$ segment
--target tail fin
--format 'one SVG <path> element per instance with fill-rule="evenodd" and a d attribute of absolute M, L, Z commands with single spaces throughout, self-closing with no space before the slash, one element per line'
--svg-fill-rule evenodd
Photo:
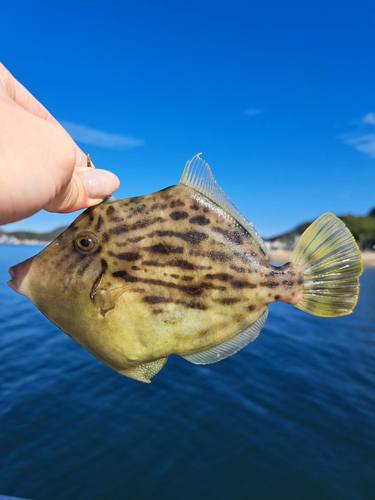
<path fill-rule="evenodd" d="M 295 307 L 317 316 L 332 317 L 350 314 L 356 305 L 359 292 L 359 277 L 363 271 L 361 255 L 358 247 L 352 235 L 343 222 L 330 212 L 319 218 L 305 230 L 292 253 L 290 261 L 303 267 L 304 279 L 304 290 L 302 298 Z"/>

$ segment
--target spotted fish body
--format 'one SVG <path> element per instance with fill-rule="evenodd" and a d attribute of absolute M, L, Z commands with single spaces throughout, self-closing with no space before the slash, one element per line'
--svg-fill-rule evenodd
<path fill-rule="evenodd" d="M 22 281 L 22 290 L 48 318 L 105 364 L 125 375 L 146 382 L 163 367 L 169 355 L 177 354 L 194 363 L 212 363 L 233 354 L 257 337 L 267 317 L 269 303 L 281 300 L 299 307 L 306 298 L 306 275 L 302 258 L 278 268 L 269 264 L 264 244 L 252 226 L 235 208 L 214 181 L 207 165 L 198 157 L 188 164 L 180 184 L 149 195 L 123 200 L 111 200 L 89 209 L 79 216 L 68 229 L 28 264 L 27 274 Z M 89 249 L 78 246 L 88 241 L 95 244 Z M 358 258 L 356 274 L 358 291 Z M 356 301 L 357 291 L 351 305 Z"/>

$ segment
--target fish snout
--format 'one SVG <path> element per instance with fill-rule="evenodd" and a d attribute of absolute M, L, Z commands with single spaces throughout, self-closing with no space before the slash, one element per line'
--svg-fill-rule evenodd
<path fill-rule="evenodd" d="M 9 268 L 9 273 L 12 279 L 8 281 L 8 285 L 15 291 L 20 294 L 26 296 L 28 295 L 27 282 L 26 278 L 32 263 L 34 257 L 32 257 L 16 265 Z"/>

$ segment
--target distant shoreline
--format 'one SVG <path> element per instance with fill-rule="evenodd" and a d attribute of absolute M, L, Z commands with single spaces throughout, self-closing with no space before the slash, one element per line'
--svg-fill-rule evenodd
<path fill-rule="evenodd" d="M 290 251 L 282 250 L 269 250 L 269 261 L 279 264 L 283 264 L 289 261 L 291 253 Z M 361 253 L 364 266 L 375 266 L 375 252 L 371 251 L 365 251 Z"/>
<path fill-rule="evenodd" d="M 0 241 L 0 246 L 47 246 L 52 242 L 48 242 L 39 240 L 15 240 L 13 241 Z"/>

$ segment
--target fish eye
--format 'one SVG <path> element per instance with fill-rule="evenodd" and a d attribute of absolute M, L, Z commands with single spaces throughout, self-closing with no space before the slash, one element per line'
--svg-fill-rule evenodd
<path fill-rule="evenodd" d="M 81 233 L 76 236 L 74 240 L 74 245 L 75 249 L 81 253 L 85 254 L 87 253 L 91 253 L 97 249 L 99 243 L 98 238 L 92 233 L 87 233 L 89 232 L 85 233 Z"/>

